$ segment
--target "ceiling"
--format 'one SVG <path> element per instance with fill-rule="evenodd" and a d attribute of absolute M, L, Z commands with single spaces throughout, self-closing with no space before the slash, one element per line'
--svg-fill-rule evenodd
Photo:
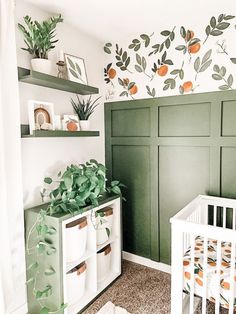
<path fill-rule="evenodd" d="M 217 15 L 221 13 L 236 15 L 236 0 L 230 0 L 225 1 L 219 0 L 170 0 L 166 1 L 154 0 L 139 1 L 135 0 L 120 0 L 118 1 L 106 0 L 28 0 L 27 1 L 51 13 L 61 13 L 67 22 L 104 42 L 107 41 L 121 40 L 128 37 L 142 33 L 146 33 L 151 34 L 153 31 L 171 27 L 172 25 L 184 23 L 185 25 L 189 23 L 193 23 L 197 26 L 205 16 L 204 23 L 208 23 L 208 19 L 213 15 Z"/>

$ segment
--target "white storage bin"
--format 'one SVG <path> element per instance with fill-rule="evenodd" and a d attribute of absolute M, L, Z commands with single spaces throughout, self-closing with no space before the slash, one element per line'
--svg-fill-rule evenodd
<path fill-rule="evenodd" d="M 66 276 L 67 287 L 67 291 L 68 301 L 69 305 L 73 304 L 76 302 L 84 295 L 85 287 L 86 280 L 87 266 L 85 262 L 84 262 L 79 265 L 68 272 Z"/>
<path fill-rule="evenodd" d="M 113 216 L 113 208 L 109 207 L 107 207 L 103 209 L 98 211 L 97 214 L 98 214 L 97 221 L 97 245 L 100 245 L 104 243 L 108 240 L 110 235 L 112 234 Z"/>
<path fill-rule="evenodd" d="M 85 252 L 87 239 L 87 232 L 88 226 L 87 221 L 87 217 L 83 217 L 81 218 L 76 220 L 71 222 L 71 223 L 66 224 L 66 258 L 67 262 L 73 262 L 77 260 L 81 257 L 82 257 Z"/>
<path fill-rule="evenodd" d="M 106 278 L 110 271 L 111 255 L 111 246 L 110 244 L 108 245 L 99 251 L 97 253 L 97 276 L 98 282 L 100 282 L 104 279 Z"/>

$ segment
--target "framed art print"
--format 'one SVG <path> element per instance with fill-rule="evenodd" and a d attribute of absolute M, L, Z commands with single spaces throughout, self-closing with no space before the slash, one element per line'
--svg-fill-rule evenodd
<path fill-rule="evenodd" d="M 67 67 L 68 79 L 75 82 L 87 85 L 88 83 L 85 66 L 84 60 L 82 58 L 70 55 L 65 53 L 64 55 L 65 57 L 65 62 Z"/>

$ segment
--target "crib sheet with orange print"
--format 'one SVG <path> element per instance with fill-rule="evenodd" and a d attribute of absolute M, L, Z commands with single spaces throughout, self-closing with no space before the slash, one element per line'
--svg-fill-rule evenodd
<path fill-rule="evenodd" d="M 225 308 L 229 308 L 230 292 L 230 277 L 231 255 L 231 243 L 225 242 L 221 242 L 221 258 L 220 281 L 220 305 Z M 218 292 L 217 286 L 219 281 L 217 279 L 217 268 L 216 264 L 217 258 L 217 241 L 208 239 L 207 248 L 208 246 L 207 255 L 207 299 L 215 303 L 216 296 Z M 204 258 L 203 249 L 204 241 L 202 237 L 198 236 L 195 240 L 194 269 L 194 294 L 199 296 L 203 296 L 203 266 Z M 188 293 L 190 292 L 191 272 L 191 250 L 189 249 L 185 254 L 183 259 L 184 273 L 184 292 Z M 234 288 L 234 295 L 236 298 L 236 282 Z M 235 310 L 236 308 L 236 299 L 234 299 Z M 236 271 L 235 273 L 234 279 L 236 279 Z"/>

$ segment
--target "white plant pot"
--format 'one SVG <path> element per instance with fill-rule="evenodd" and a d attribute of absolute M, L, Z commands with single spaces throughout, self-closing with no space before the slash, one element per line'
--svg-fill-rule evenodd
<path fill-rule="evenodd" d="M 107 246 L 97 253 L 97 276 L 98 282 L 100 282 L 104 280 L 108 275 L 110 273 L 111 255 L 111 245 L 109 245 Z"/>
<path fill-rule="evenodd" d="M 87 230 L 88 228 L 87 223 L 87 219 L 88 218 L 84 217 L 66 225 L 66 259 L 68 263 L 76 261 L 84 255 L 86 249 L 87 237 Z"/>
<path fill-rule="evenodd" d="M 86 263 L 82 263 L 84 264 L 78 269 L 76 268 L 67 273 L 66 277 L 67 289 L 67 294 L 68 300 L 69 305 L 76 303 L 79 299 L 81 299 L 84 294 L 85 290 L 86 276 L 87 271 L 86 266 L 87 268 Z"/>
<path fill-rule="evenodd" d="M 35 58 L 31 60 L 31 65 L 33 70 L 39 72 L 44 73 L 50 75 L 51 75 L 52 69 L 52 62 L 49 60 L 47 59 Z"/>
<path fill-rule="evenodd" d="M 107 216 L 105 211 L 105 216 L 103 217 L 98 216 L 96 219 L 96 224 L 97 228 L 96 232 L 97 236 L 97 245 L 100 245 L 104 243 L 108 240 L 112 233 L 113 217 L 113 211 L 108 214 Z M 109 232 L 107 231 L 108 228 Z M 109 236 L 108 234 L 109 233 Z"/>
<path fill-rule="evenodd" d="M 84 131 L 90 130 L 90 121 L 88 120 L 81 120 L 79 121 L 81 130 Z"/>

